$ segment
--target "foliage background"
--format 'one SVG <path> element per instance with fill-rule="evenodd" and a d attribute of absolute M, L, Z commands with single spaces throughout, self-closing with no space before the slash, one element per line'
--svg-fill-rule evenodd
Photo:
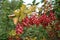
<path fill-rule="evenodd" d="M 14 10 L 20 8 L 23 2 L 23 0 L 18 0 L 20 1 L 13 0 L 10 2 L 7 0 L 0 0 L 0 40 L 7 40 L 8 36 L 8 32 L 14 29 L 15 27 L 15 26 L 12 21 L 12 20 L 8 18 L 8 15 L 13 13 Z M 60 0 L 55 0 L 55 4 L 52 5 L 56 6 L 54 8 L 55 13 L 56 11 L 56 15 L 59 20 L 60 16 Z M 43 1 L 44 1 L 45 0 L 43 0 Z"/>
<path fill-rule="evenodd" d="M 8 18 L 8 15 L 13 13 L 14 10 L 20 8 L 21 4 L 22 6 L 23 1 L 21 0 L 18 1 L 14 0 L 13 0 L 10 2 L 7 0 L 0 0 L 0 40 L 4 40 L 7 39 L 8 35 L 8 32 L 15 28 L 15 25 L 14 25 L 12 20 Z"/>

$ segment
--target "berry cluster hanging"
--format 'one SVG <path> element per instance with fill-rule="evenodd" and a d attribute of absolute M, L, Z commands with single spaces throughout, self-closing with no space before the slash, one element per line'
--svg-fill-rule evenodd
<path fill-rule="evenodd" d="M 50 24 L 52 23 L 52 20 L 53 22 L 56 18 L 52 10 L 50 10 L 50 14 L 48 15 L 47 16 L 44 12 L 41 16 L 32 15 L 31 17 L 26 16 L 21 22 L 21 23 L 18 22 L 16 26 L 16 33 L 19 34 L 23 33 L 23 27 L 31 27 L 29 26 L 34 25 L 39 26 L 40 24 L 43 25 L 44 29 L 45 28 Z"/>

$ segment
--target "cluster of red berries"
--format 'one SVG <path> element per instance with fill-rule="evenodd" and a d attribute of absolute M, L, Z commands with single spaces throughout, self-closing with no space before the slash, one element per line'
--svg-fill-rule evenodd
<path fill-rule="evenodd" d="M 33 24 L 39 25 L 40 23 L 38 19 L 39 18 L 34 15 L 29 18 L 27 17 L 23 19 L 22 24 L 26 26 L 35 25 Z"/>
<path fill-rule="evenodd" d="M 42 24 L 44 26 L 49 26 L 47 25 L 56 19 L 56 18 L 53 12 L 51 11 L 50 10 L 50 15 L 49 16 L 44 13 L 45 14 L 43 14 L 39 17 L 38 17 L 34 15 L 29 18 L 27 17 L 24 18 L 22 22 L 23 25 L 27 26 L 35 24 L 37 25 Z"/>
<path fill-rule="evenodd" d="M 30 25 L 33 25 L 36 24 L 38 27 L 41 23 L 45 29 L 46 26 L 48 26 L 48 24 L 49 24 L 57 18 L 55 17 L 54 13 L 51 10 L 49 16 L 47 15 L 45 13 L 40 16 L 36 16 L 36 15 L 34 15 L 29 18 L 29 17 L 26 17 L 22 20 L 21 24 L 19 23 L 17 24 L 17 26 L 16 26 L 16 32 L 18 34 L 22 33 L 23 32 L 23 26 L 29 27 Z M 21 25 L 22 24 L 22 25 Z"/>
<path fill-rule="evenodd" d="M 51 9 L 50 11 L 50 15 L 49 16 L 52 22 L 53 19 L 53 22 L 56 18 L 55 15 Z"/>
<path fill-rule="evenodd" d="M 23 25 L 19 23 L 16 25 L 16 34 L 22 34 L 23 32 Z"/>
<path fill-rule="evenodd" d="M 44 14 L 39 18 L 39 22 L 45 27 L 48 26 L 48 25 L 51 21 L 49 17 L 45 14 Z"/>

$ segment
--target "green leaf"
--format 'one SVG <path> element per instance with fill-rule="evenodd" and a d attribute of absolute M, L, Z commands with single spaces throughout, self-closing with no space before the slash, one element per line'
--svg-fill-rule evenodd
<path fill-rule="evenodd" d="M 36 3 L 37 6 L 40 2 L 37 2 L 39 3 Z"/>
<path fill-rule="evenodd" d="M 33 2 L 33 6 L 34 4 L 35 6 L 36 0 L 33 0 L 32 4 Z"/>

